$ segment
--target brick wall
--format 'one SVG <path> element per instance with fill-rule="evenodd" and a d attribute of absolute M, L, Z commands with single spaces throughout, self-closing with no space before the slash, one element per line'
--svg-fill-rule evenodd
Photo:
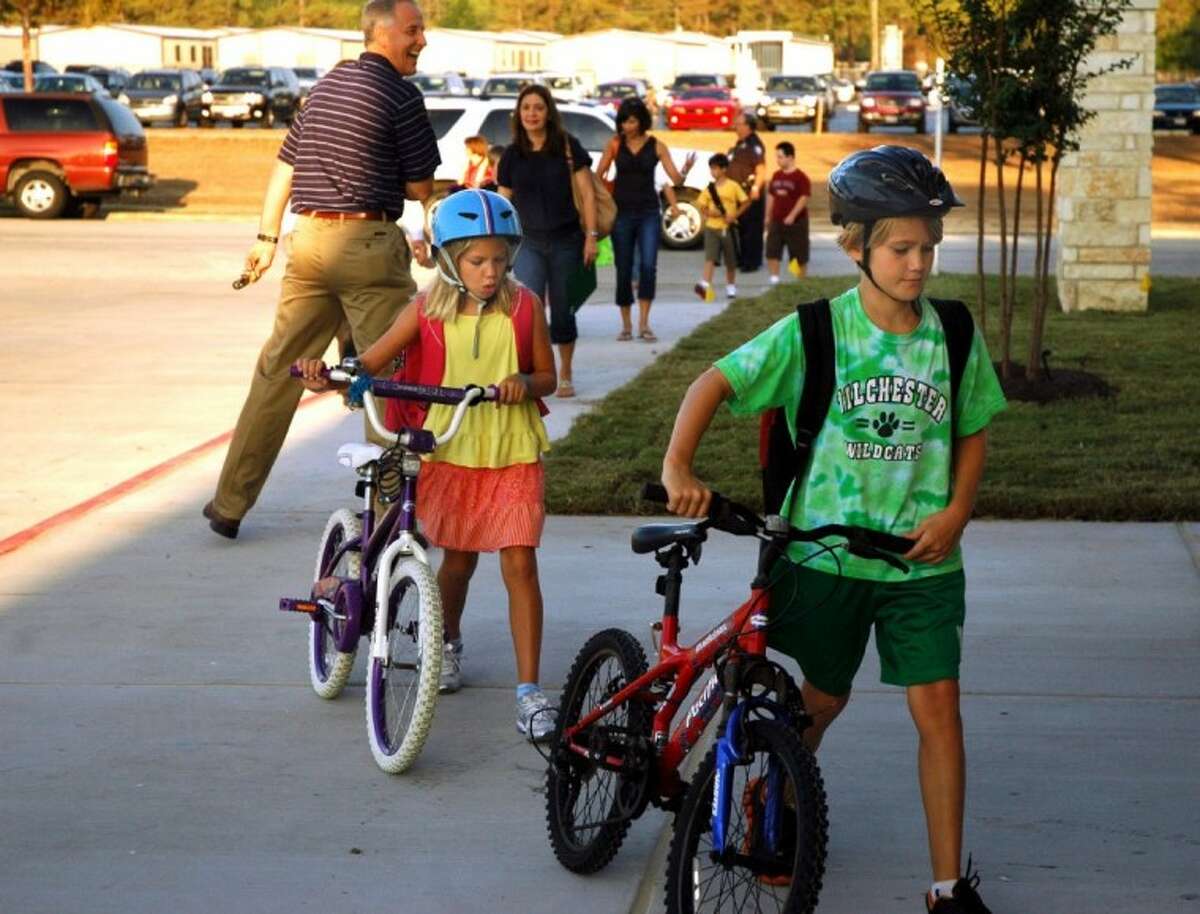
<path fill-rule="evenodd" d="M 1058 177 L 1059 258 L 1057 264 L 1058 294 L 1064 310 L 1146 310 L 1149 287 L 1152 183 L 1151 179 L 1153 90 L 1155 79 L 1155 29 L 1158 0 L 1135 0 L 1116 34 L 1102 39 L 1085 65 L 1090 69 L 1133 57 L 1132 67 L 1094 79 L 1084 103 L 1098 113 L 1081 134 L 1081 150 L 1064 158 Z"/>

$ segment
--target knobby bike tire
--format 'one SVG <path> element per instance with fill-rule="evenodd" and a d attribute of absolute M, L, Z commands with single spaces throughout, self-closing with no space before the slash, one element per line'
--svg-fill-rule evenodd
<path fill-rule="evenodd" d="M 387 607 L 377 607 L 376 612 L 387 612 L 388 662 L 371 657 L 368 666 L 366 697 L 366 721 L 371 752 L 377 765 L 386 773 L 399 774 L 408 769 L 418 757 L 430 730 L 436 706 L 442 661 L 443 620 L 440 594 L 434 577 L 427 566 L 411 557 L 404 557 L 396 562 L 391 577 L 390 596 Z"/>
<path fill-rule="evenodd" d="M 309 623 L 308 656 L 310 680 L 314 692 L 323 699 L 331 700 L 338 697 L 349 679 L 355 660 L 356 648 L 348 652 L 339 652 L 336 648 L 336 639 L 341 623 L 314 617 Z M 342 544 L 361 535 L 361 522 L 353 511 L 343 508 L 334 512 L 328 520 L 319 545 L 314 572 L 314 583 L 330 575 L 354 579 L 360 576 L 361 552 L 357 550 L 345 553 L 337 567 L 332 566 L 332 558 Z"/>
<path fill-rule="evenodd" d="M 763 853 L 761 821 L 756 823 L 754 809 L 762 810 L 760 792 L 768 765 L 774 759 L 784 775 L 783 846 L 776 854 L 777 865 L 789 876 L 763 876 L 736 864 L 728 868 L 710 857 L 713 798 L 716 770 L 716 746 L 706 755 L 690 785 L 677 819 L 668 857 L 666 884 L 666 907 L 669 914 L 752 911 L 758 914 L 810 914 L 817 904 L 825 864 L 828 828 L 826 795 L 816 760 L 792 728 L 780 721 L 762 719 L 746 724 L 750 762 L 734 769 L 727 845 L 745 854 Z"/>
<path fill-rule="evenodd" d="M 633 787 L 625 777 L 576 758 L 565 772 L 555 765 L 553 752 L 546 779 L 547 825 L 552 848 L 561 866 L 580 874 L 594 873 L 609 863 L 618 851 L 633 820 L 625 818 L 610 822 L 621 810 L 621 791 Z M 643 648 L 630 633 L 617 629 L 608 629 L 595 634 L 578 653 L 564 686 L 552 748 L 560 745 L 563 731 L 648 669 Z M 633 701 L 600 721 L 599 725 L 622 726 L 632 732 L 648 736 L 653 717 L 650 707 Z M 588 826 L 592 822 L 606 823 Z"/>

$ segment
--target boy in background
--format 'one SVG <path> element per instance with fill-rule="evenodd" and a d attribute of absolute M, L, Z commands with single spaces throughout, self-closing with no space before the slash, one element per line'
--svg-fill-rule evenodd
<path fill-rule="evenodd" d="M 706 220 L 703 232 L 704 257 L 703 278 L 693 288 L 698 297 L 705 301 L 712 301 L 715 295 L 711 285 L 717 263 L 724 262 L 727 282 L 726 291 L 727 298 L 732 299 L 737 295 L 735 280 L 738 260 L 737 241 L 737 220 L 750 206 L 751 200 L 741 186 L 727 177 L 729 160 L 726 155 L 719 153 L 709 158 L 710 173 L 713 179 L 696 201 Z"/>
<path fill-rule="evenodd" d="M 796 166 L 794 145 L 784 140 L 776 146 L 776 155 L 779 168 L 770 179 L 768 186 L 768 204 L 766 246 L 766 258 L 772 287 L 779 283 L 782 251 L 785 244 L 789 257 L 789 270 L 798 278 L 805 276 L 809 257 L 809 225 L 807 204 L 811 196 L 811 184 L 807 175 Z"/>

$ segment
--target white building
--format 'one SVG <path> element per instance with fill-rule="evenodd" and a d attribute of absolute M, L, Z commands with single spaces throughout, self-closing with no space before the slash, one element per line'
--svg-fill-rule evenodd
<path fill-rule="evenodd" d="M 344 59 L 356 59 L 364 49 L 363 33 L 359 30 L 342 30 L 300 27 L 274 27 L 226 35 L 218 39 L 217 50 L 218 66 L 222 69 L 240 66 L 318 67 L 328 71 Z"/>
<path fill-rule="evenodd" d="M 896 24 L 888 24 L 884 26 L 882 40 L 880 56 L 881 68 L 887 70 L 903 69 L 904 40 L 902 28 Z"/>
<path fill-rule="evenodd" d="M 710 36 L 687 32 L 646 33 L 615 28 L 560 37 L 548 47 L 549 70 L 573 72 L 590 85 L 627 78 L 641 79 L 656 87 L 669 86 L 678 73 L 693 72 L 726 73 L 732 72 L 732 60 L 726 43 Z"/>
<path fill-rule="evenodd" d="M 775 75 L 818 75 L 832 73 L 834 69 L 834 53 L 832 43 L 826 40 L 797 36 L 789 31 L 756 31 L 742 30 L 729 39 L 734 55 L 748 54 L 764 78 Z"/>
<path fill-rule="evenodd" d="M 165 67 L 199 68 L 216 66 L 218 38 L 231 30 L 113 24 L 84 27 L 43 28 L 39 36 L 38 47 L 40 58 L 60 70 L 70 64 L 89 64 L 113 67 L 122 67 L 131 72 L 147 69 Z"/>
<path fill-rule="evenodd" d="M 419 67 L 422 72 L 434 73 L 452 71 L 475 77 L 482 77 L 493 73 L 534 71 L 554 68 L 548 61 L 548 49 L 560 36 L 554 33 L 519 30 L 497 32 L 456 29 L 432 28 L 426 31 L 427 46 L 420 55 Z"/>

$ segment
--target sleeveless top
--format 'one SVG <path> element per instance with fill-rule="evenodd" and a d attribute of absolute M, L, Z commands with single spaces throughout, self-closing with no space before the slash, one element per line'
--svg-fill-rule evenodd
<path fill-rule="evenodd" d="M 635 155 L 627 145 L 623 134 L 615 157 L 616 175 L 613 187 L 613 196 L 619 211 L 635 213 L 659 210 L 659 198 L 655 186 L 655 174 L 658 163 L 656 139 L 649 135 L 641 148 Z"/>
<path fill-rule="evenodd" d="M 549 439 L 535 401 L 531 399 L 514 405 L 483 404 L 468 409 L 459 433 L 427 459 L 473 468 L 501 468 L 517 464 L 535 463 L 549 447 Z M 520 370 L 513 319 L 498 309 L 488 308 L 481 315 L 460 315 L 442 324 L 445 343 L 445 362 L 441 383 L 445 386 L 486 385 L 495 384 Z M 454 406 L 434 403 L 430 405 L 424 428 L 439 434 L 448 427 Z"/>

